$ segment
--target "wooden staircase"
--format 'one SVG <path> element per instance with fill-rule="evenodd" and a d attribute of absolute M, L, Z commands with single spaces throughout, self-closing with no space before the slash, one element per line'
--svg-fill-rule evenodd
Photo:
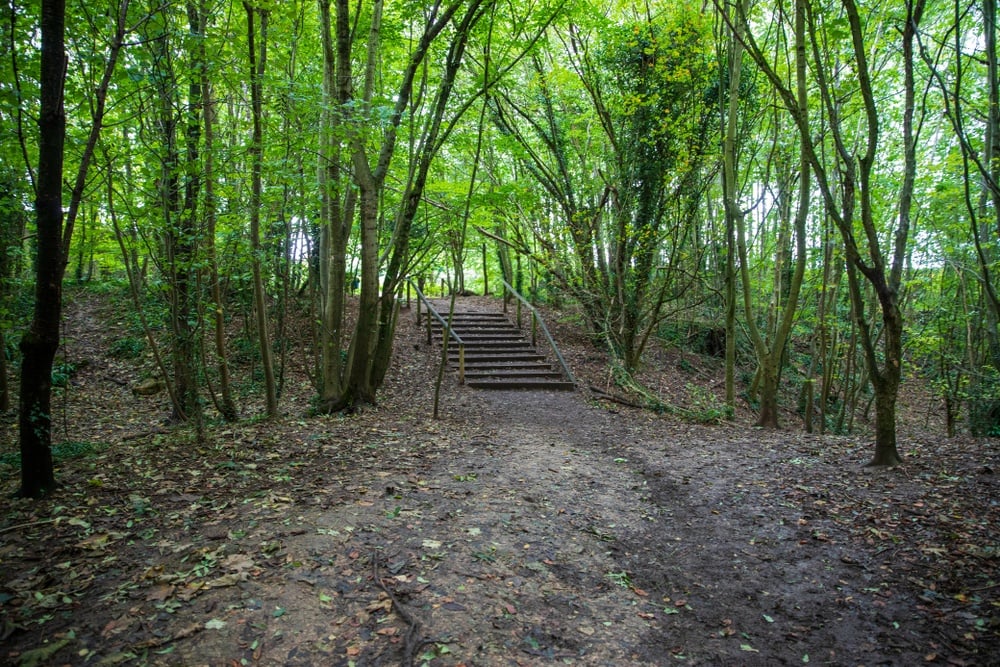
<path fill-rule="evenodd" d="M 470 311 L 454 312 L 451 328 L 464 342 L 464 383 L 470 387 L 484 389 L 553 390 L 573 391 L 576 385 L 552 365 L 502 312 Z M 458 343 L 453 338 L 449 341 L 448 356 L 451 367 L 458 370 L 460 351 Z M 440 344 L 442 324 L 433 318 L 431 324 L 434 340 Z M 447 321 L 447 308 L 438 311 Z"/>

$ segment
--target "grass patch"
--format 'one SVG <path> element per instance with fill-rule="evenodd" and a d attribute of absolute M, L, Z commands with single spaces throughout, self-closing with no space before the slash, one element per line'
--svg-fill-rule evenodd
<path fill-rule="evenodd" d="M 106 448 L 106 444 L 80 441 L 67 441 L 52 445 L 52 453 L 54 461 L 61 461 L 95 455 L 101 452 Z M 0 464 L 19 468 L 21 461 L 20 451 L 16 451 L 0 454 Z"/>

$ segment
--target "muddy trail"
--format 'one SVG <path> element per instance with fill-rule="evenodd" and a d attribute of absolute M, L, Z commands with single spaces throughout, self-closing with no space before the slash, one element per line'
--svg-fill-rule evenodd
<path fill-rule="evenodd" d="M 417 327 L 402 327 L 392 377 L 380 406 L 352 416 L 307 417 L 309 383 L 301 377 L 283 419 L 213 425 L 208 443 L 197 444 L 185 430 L 162 426 L 163 398 L 135 400 L 120 382 L 137 380 L 131 367 L 106 355 L 107 337 L 72 329 L 68 355 L 85 359 L 63 404 L 67 441 L 92 444 L 85 452 L 60 460 L 61 490 L 51 499 L 33 503 L 5 498 L 0 506 L 1 620 L 0 663 L 16 665 L 549 665 L 1000 664 L 1000 614 L 998 452 L 993 440 L 945 439 L 914 428 L 902 434 L 905 465 L 891 470 L 864 469 L 871 445 L 868 439 L 760 431 L 742 420 L 702 426 L 596 399 L 587 392 L 481 391 L 458 386 L 452 373 L 445 379 L 442 419 L 429 418 L 437 351 L 424 345 Z M 16 489 L 16 467 L 0 464 L 4 492 Z M 570 346 L 568 357 L 579 366 L 593 352 Z M 5 415 L 5 452 L 13 447 L 11 415 Z"/>

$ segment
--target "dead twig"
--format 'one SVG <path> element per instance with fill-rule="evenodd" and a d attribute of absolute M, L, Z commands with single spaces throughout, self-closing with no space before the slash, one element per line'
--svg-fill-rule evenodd
<path fill-rule="evenodd" d="M 121 439 L 123 443 L 154 435 L 164 435 L 169 434 L 169 431 L 161 428 L 154 428 L 154 429 L 131 434 L 123 435 Z"/>
<path fill-rule="evenodd" d="M 0 529 L 0 534 L 10 532 L 22 528 L 27 528 L 52 523 L 56 521 L 55 517 L 54 518 L 47 519 L 24 523 L 8 526 Z"/>
<path fill-rule="evenodd" d="M 645 409 L 646 406 L 637 403 L 609 393 L 592 385 L 588 388 L 598 399 L 616 403 L 630 407 L 642 409 Z"/>

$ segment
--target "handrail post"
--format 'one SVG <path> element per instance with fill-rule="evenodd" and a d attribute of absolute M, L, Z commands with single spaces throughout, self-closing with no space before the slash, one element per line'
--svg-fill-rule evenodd
<path fill-rule="evenodd" d="M 531 329 L 532 337 L 532 346 L 537 346 L 537 324 L 538 320 L 536 315 L 533 311 L 532 316 L 532 325 Z"/>
<path fill-rule="evenodd" d="M 559 350 L 543 319 L 535 307 L 530 304 L 520 293 L 505 280 L 500 279 L 504 286 L 518 301 L 519 311 L 521 302 L 532 312 L 533 318 L 533 337 L 534 335 L 534 323 L 537 322 L 562 368 L 570 382 L 576 385 L 576 381 L 565 360 Z M 520 320 L 517 325 L 520 329 Z"/>
<path fill-rule="evenodd" d="M 429 346 L 433 344 L 432 325 L 432 316 L 441 324 L 443 352 L 447 352 L 448 342 L 453 339 L 459 347 L 459 371 L 460 383 L 464 385 L 465 375 L 465 367 L 464 340 L 453 329 L 450 321 L 445 321 L 422 292 L 418 286 L 414 285 L 418 302 L 418 314 L 421 300 L 426 307 L 425 311 L 427 334 L 427 342 Z M 418 315 L 418 327 L 420 324 Z"/>

